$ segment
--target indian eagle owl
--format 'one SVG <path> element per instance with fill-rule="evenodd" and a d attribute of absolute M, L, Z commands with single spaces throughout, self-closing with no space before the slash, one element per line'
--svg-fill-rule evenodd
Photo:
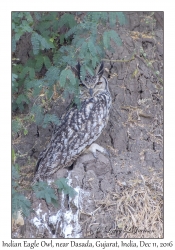
<path fill-rule="evenodd" d="M 108 82 L 105 76 L 103 76 L 103 61 L 96 70 L 95 77 L 88 74 L 86 75 L 85 80 L 81 80 L 80 71 L 80 66 L 79 62 L 74 70 L 80 81 L 80 96 L 81 104 L 79 110 L 76 105 L 71 108 L 61 117 L 61 121 L 60 125 L 55 128 L 52 135 L 50 142 L 44 151 L 40 153 L 38 161 L 36 166 L 35 173 L 34 181 L 43 180 L 48 178 L 59 169 L 65 167 L 71 166 L 72 164 L 82 152 L 88 149 L 96 156 L 96 150 L 103 152 L 106 152 L 103 148 L 98 145 L 93 143 L 100 135 L 103 129 L 106 125 L 108 121 L 110 108 L 112 101 L 111 95 L 108 86 Z"/>

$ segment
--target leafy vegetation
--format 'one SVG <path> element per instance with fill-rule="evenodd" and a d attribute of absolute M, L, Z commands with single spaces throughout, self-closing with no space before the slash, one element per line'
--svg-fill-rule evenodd
<path fill-rule="evenodd" d="M 61 178 L 57 180 L 51 185 L 48 185 L 47 182 L 41 181 L 37 182 L 33 187 L 33 189 L 37 198 L 41 199 L 45 199 L 48 204 L 50 203 L 54 205 L 54 206 L 58 206 L 58 198 L 55 193 L 58 189 L 59 192 L 63 192 L 62 191 L 66 194 L 67 194 L 71 197 L 73 197 L 76 195 L 76 191 L 70 186 L 67 184 L 68 180 L 64 178 Z M 53 185 L 56 188 L 52 188 Z"/>
<path fill-rule="evenodd" d="M 18 181 L 20 177 L 19 173 L 17 169 L 17 166 L 12 166 L 12 214 L 13 218 L 16 218 L 18 211 L 21 211 L 22 215 L 27 217 L 30 213 L 31 205 L 30 201 L 19 191 L 19 188 Z"/>
<path fill-rule="evenodd" d="M 122 41 L 114 28 L 118 21 L 121 25 L 125 24 L 125 15 L 121 12 L 25 12 L 12 12 L 12 112 L 12 134 L 17 135 L 22 133 L 25 137 L 28 133 L 27 124 L 35 123 L 38 126 L 46 127 L 51 122 L 57 125 L 59 124 L 59 118 L 54 114 L 49 114 L 47 108 L 52 99 L 61 95 L 65 98 L 72 93 L 74 97 L 73 103 L 80 105 L 79 94 L 79 81 L 71 70 L 79 61 L 82 65 L 80 74 L 82 79 L 85 77 L 87 71 L 92 75 L 96 67 L 105 56 L 106 49 L 113 51 L 111 44 L 111 40 L 117 45 L 121 45 Z M 22 211 L 23 215 L 27 216 L 30 212 L 30 202 L 22 193 L 19 187 L 18 182 L 20 177 L 19 172 L 19 166 L 15 163 L 17 156 L 12 148 L 12 160 L 13 164 L 12 173 L 12 212 L 14 217 L 18 211 Z M 44 182 L 39 182 L 33 188 L 37 197 L 45 199 L 47 203 L 58 204 L 57 198 L 53 189 Z M 54 183 L 55 187 L 72 197 L 77 193 L 67 184 L 67 180 L 63 178 Z M 24 41 L 25 41 L 25 49 L 27 54 L 23 57 L 19 52 Z M 22 116 L 18 116 L 19 112 Z"/>
<path fill-rule="evenodd" d="M 43 182 L 41 181 L 37 183 L 33 186 L 33 189 L 35 193 L 37 198 L 41 199 L 45 199 L 48 204 L 51 203 L 55 205 L 58 205 L 57 201 L 57 197 L 54 192 L 54 189 L 50 187 L 47 183 L 48 182 Z"/>
<path fill-rule="evenodd" d="M 15 163 L 17 157 L 15 153 L 14 149 L 12 149 L 12 165 L 13 163 L 12 170 L 12 215 L 14 219 L 16 219 L 19 211 L 23 216 L 28 217 L 31 211 L 31 202 L 21 193 L 23 192 L 22 188 L 18 184 L 20 180 L 20 175 L 19 171 L 20 171 L 19 165 Z M 32 186 L 32 188 L 37 198 L 41 199 L 45 199 L 45 200 L 48 204 L 52 204 L 57 207 L 58 205 L 58 198 L 55 194 L 55 192 L 63 192 L 71 197 L 73 197 L 76 195 L 76 191 L 70 186 L 67 184 L 68 180 L 64 178 L 60 178 L 50 185 L 47 184 L 47 182 L 41 181 L 37 182 L 36 184 Z"/>
<path fill-rule="evenodd" d="M 35 104 L 36 99 L 44 97 L 48 100 L 52 98 L 55 91 L 59 93 L 63 91 L 63 96 L 67 96 L 67 93 L 74 93 L 74 103 L 79 104 L 78 92 L 78 80 L 71 71 L 71 67 L 74 67 L 79 60 L 82 64 L 81 73 L 81 77 L 84 78 L 87 70 L 91 74 L 93 74 L 93 70 L 105 55 L 106 48 L 112 50 L 110 41 L 113 40 L 117 45 L 121 45 L 121 40 L 114 28 L 118 19 L 122 26 L 125 22 L 125 18 L 123 12 L 75 12 L 71 13 L 59 12 L 12 12 L 12 49 L 13 53 L 12 64 L 12 107 L 13 111 L 18 110 L 23 113 L 26 107 L 30 111 L 28 112 L 34 115 L 34 120 L 37 124 L 45 127 L 51 121 L 57 124 L 58 120 L 50 115 L 45 118 L 42 102 Z M 20 39 L 25 39 L 29 39 L 30 45 L 28 51 L 28 58 L 25 62 L 18 58 L 18 48 L 20 45 Z M 13 121 L 12 126 L 13 132 L 17 132 L 17 122 Z M 18 130 L 20 130 L 19 125 Z"/>
<path fill-rule="evenodd" d="M 58 187 L 59 191 L 63 191 L 65 195 L 66 194 L 67 196 L 67 194 L 71 197 L 73 197 L 77 194 L 75 190 L 70 186 L 67 184 L 68 180 L 64 178 L 61 178 L 55 181 L 55 185 Z"/>
<path fill-rule="evenodd" d="M 32 186 L 32 188 L 37 198 L 46 200 L 47 204 L 52 204 L 57 207 L 58 205 L 58 198 L 55 193 L 56 192 L 64 192 L 64 194 L 71 196 L 69 197 L 73 197 L 77 194 L 76 192 L 72 187 L 67 184 L 68 180 L 64 178 L 60 178 L 50 185 L 47 184 L 47 182 L 41 181 L 37 182 L 36 184 Z M 15 220 L 17 216 L 19 211 L 22 215 L 26 217 L 30 215 L 31 209 L 31 203 L 28 198 L 25 197 L 22 193 L 22 191 L 18 183 L 20 179 L 19 169 L 19 165 L 15 164 L 16 156 L 13 148 L 12 151 L 12 164 L 13 162 L 12 171 L 12 215 Z"/>

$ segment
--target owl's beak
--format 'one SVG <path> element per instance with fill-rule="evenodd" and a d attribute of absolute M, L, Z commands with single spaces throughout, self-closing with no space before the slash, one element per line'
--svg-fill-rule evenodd
<path fill-rule="evenodd" d="M 92 97 L 93 95 L 93 89 L 90 88 L 89 91 L 90 96 Z"/>

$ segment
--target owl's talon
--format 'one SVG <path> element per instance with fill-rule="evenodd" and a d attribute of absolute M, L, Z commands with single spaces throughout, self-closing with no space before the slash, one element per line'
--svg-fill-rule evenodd
<path fill-rule="evenodd" d="M 98 151 L 105 155 L 108 155 L 106 156 L 110 157 L 110 154 L 107 150 L 95 143 L 94 143 L 85 151 L 87 152 L 91 152 L 96 160 L 98 159 L 97 152 Z"/>
<path fill-rule="evenodd" d="M 95 159 L 94 160 L 96 164 L 98 160 L 97 154 L 92 152 L 92 156 L 93 155 Z"/>
<path fill-rule="evenodd" d="M 97 160 L 98 157 L 97 156 L 96 152 L 92 152 L 93 155 L 96 160 Z"/>
<path fill-rule="evenodd" d="M 108 156 L 109 158 L 110 156 L 110 152 L 108 150 L 104 149 L 104 154 Z"/>

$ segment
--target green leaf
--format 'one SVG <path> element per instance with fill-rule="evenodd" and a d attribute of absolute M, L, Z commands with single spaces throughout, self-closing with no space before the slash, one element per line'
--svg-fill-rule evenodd
<path fill-rule="evenodd" d="M 84 42 L 84 38 L 77 37 L 77 39 L 74 38 L 73 42 L 75 43 L 76 48 L 77 48 L 81 47 L 83 42 Z"/>
<path fill-rule="evenodd" d="M 44 118 L 43 125 L 44 129 L 49 123 L 50 122 L 51 122 L 55 124 L 55 125 L 59 125 L 60 122 L 58 117 L 56 115 L 52 114 L 53 115 L 49 114 L 46 114 Z"/>
<path fill-rule="evenodd" d="M 121 25 L 125 25 L 126 24 L 126 20 L 125 16 L 123 12 L 116 12 L 116 14 L 118 18 L 119 22 Z"/>
<path fill-rule="evenodd" d="M 18 77 L 19 76 L 13 73 L 12 74 L 12 82 L 16 81 L 16 80 Z"/>
<path fill-rule="evenodd" d="M 58 82 L 60 70 L 58 67 L 51 66 L 47 72 L 45 77 L 44 79 L 48 84 L 49 85 L 53 85 L 57 80 Z"/>
<path fill-rule="evenodd" d="M 108 13 L 104 11 L 105 12 L 101 12 L 101 19 L 103 19 L 105 21 L 109 20 L 108 19 Z"/>
<path fill-rule="evenodd" d="M 20 94 L 16 100 L 17 105 L 18 104 L 22 104 L 20 103 L 24 102 L 26 103 L 29 104 L 29 100 L 26 95 L 22 94 Z"/>
<path fill-rule="evenodd" d="M 25 32 L 32 32 L 32 28 L 31 28 L 26 20 L 22 20 L 22 24 L 20 25 L 24 33 Z"/>
<path fill-rule="evenodd" d="M 63 14 L 59 20 L 58 26 L 61 27 L 64 25 L 68 25 L 71 29 L 74 25 L 75 27 L 76 22 L 74 18 L 74 15 L 67 13 L 64 14 L 64 16 Z"/>
<path fill-rule="evenodd" d="M 92 56 L 95 56 L 97 53 L 95 46 L 92 40 L 93 39 L 89 39 L 88 46 L 90 52 Z"/>
<path fill-rule="evenodd" d="M 53 95 L 53 86 L 54 85 L 50 86 L 49 87 L 46 91 L 46 95 L 49 100 Z M 43 127 L 45 127 L 45 124 L 43 124 Z"/>
<path fill-rule="evenodd" d="M 53 37 L 48 40 L 53 43 L 54 42 L 54 38 Z"/>
<path fill-rule="evenodd" d="M 24 79 L 27 74 L 29 73 L 30 67 L 26 66 L 27 67 L 24 67 L 19 75 L 20 80 L 21 79 Z"/>
<path fill-rule="evenodd" d="M 44 56 L 44 63 L 46 68 L 49 69 L 51 66 L 51 62 L 48 56 Z"/>
<path fill-rule="evenodd" d="M 86 65 L 86 69 L 90 74 L 92 77 L 94 74 L 94 73 L 91 68 Z"/>
<path fill-rule="evenodd" d="M 92 22 L 97 23 L 98 23 L 101 16 L 101 12 L 88 12 L 89 17 L 92 19 Z"/>
<path fill-rule="evenodd" d="M 41 35 L 42 33 L 42 36 L 45 36 L 49 37 L 50 32 L 49 29 L 50 25 L 51 27 L 50 21 L 46 21 L 42 20 L 38 23 L 37 27 L 37 31 L 38 30 Z"/>
<path fill-rule="evenodd" d="M 12 51 L 13 53 L 16 49 L 16 43 L 14 35 L 12 38 Z"/>
<path fill-rule="evenodd" d="M 80 55 L 79 53 L 80 58 L 84 58 L 87 53 L 88 45 L 88 44 L 85 40 L 85 43 L 84 41 L 80 49 Z"/>
<path fill-rule="evenodd" d="M 18 165 L 16 164 L 14 165 L 12 165 L 12 179 L 17 180 L 20 178 L 18 167 Z"/>
<path fill-rule="evenodd" d="M 29 23 L 33 23 L 33 19 L 30 13 L 31 12 L 27 12 L 26 14 L 26 18 L 28 22 Z"/>
<path fill-rule="evenodd" d="M 53 62 L 55 65 L 55 66 L 59 64 L 61 57 L 62 59 L 62 53 L 61 55 L 60 51 L 56 52 L 53 56 Z"/>
<path fill-rule="evenodd" d="M 29 200 L 23 195 L 15 191 L 16 190 L 12 188 L 12 216 L 15 217 L 15 215 L 18 211 L 22 211 L 22 214 L 26 216 L 26 217 L 29 216 L 31 207 L 31 204 Z"/>
<path fill-rule="evenodd" d="M 43 80 L 42 79 L 38 80 L 39 79 L 35 79 L 31 81 L 30 81 L 25 84 L 26 89 L 31 89 L 32 88 L 37 89 L 35 88 L 39 89 L 38 88 L 40 89 L 41 88 L 43 84 Z"/>
<path fill-rule="evenodd" d="M 65 72 L 67 72 L 67 77 L 69 80 L 71 84 L 72 85 L 76 85 L 76 81 L 75 76 L 71 70 L 69 69 Z"/>
<path fill-rule="evenodd" d="M 23 12 L 17 12 L 18 17 L 23 18 L 23 16 L 26 14 Z"/>
<path fill-rule="evenodd" d="M 121 39 L 115 30 L 111 30 L 107 33 L 109 33 L 109 35 L 111 38 L 116 44 L 117 45 L 121 46 L 122 44 L 122 43 Z"/>
<path fill-rule="evenodd" d="M 14 22 L 12 22 L 12 30 L 15 30 L 16 26 Z"/>
<path fill-rule="evenodd" d="M 50 42 L 51 43 L 47 42 L 47 41 L 44 37 L 38 36 L 40 42 L 42 47 L 42 50 L 47 49 L 53 48 L 53 44 Z"/>
<path fill-rule="evenodd" d="M 23 34 L 23 32 L 21 31 L 17 32 L 16 32 L 14 36 L 15 37 L 15 41 L 18 41 Z"/>
<path fill-rule="evenodd" d="M 22 71 L 19 76 L 20 79 L 24 79 L 28 74 L 29 76 L 29 78 L 32 79 L 35 77 L 35 72 L 34 68 L 32 68 L 27 66 L 23 68 Z"/>
<path fill-rule="evenodd" d="M 36 58 L 36 61 L 35 68 L 37 72 L 41 72 L 40 71 L 42 68 L 44 61 L 43 55 L 38 55 L 34 58 Z"/>
<path fill-rule="evenodd" d="M 52 28 L 54 33 L 57 33 L 59 27 L 58 26 L 58 22 L 59 21 L 55 20 L 54 21 L 52 24 Z M 56 18 L 55 17 L 55 19 L 56 19 Z"/>
<path fill-rule="evenodd" d="M 64 87 L 66 82 L 67 74 L 67 70 L 62 70 L 59 78 L 59 82 L 61 87 Z"/>
<path fill-rule="evenodd" d="M 26 135 L 28 134 L 28 130 L 26 129 L 25 128 L 23 132 L 25 136 Z"/>
<path fill-rule="evenodd" d="M 12 132 L 16 133 L 19 132 L 22 127 L 22 123 L 21 125 L 20 121 L 16 120 L 12 120 Z"/>
<path fill-rule="evenodd" d="M 57 197 L 54 192 L 54 189 L 50 187 L 47 183 L 48 182 L 43 182 L 41 181 L 37 183 L 32 187 L 34 191 L 37 198 L 41 199 L 45 199 L 47 203 L 53 203 L 53 199 L 54 200 L 57 201 Z M 55 202 L 54 202 L 55 205 L 57 203 Z"/>
<path fill-rule="evenodd" d="M 30 68 L 29 71 L 29 76 L 31 80 L 34 79 L 35 75 L 35 71 L 34 68 Z"/>
<path fill-rule="evenodd" d="M 98 62 L 99 64 L 99 62 L 98 58 L 94 56 L 94 57 L 91 58 L 92 62 L 92 67 L 95 68 L 97 64 Z"/>
<path fill-rule="evenodd" d="M 30 68 L 35 68 L 36 58 L 38 56 L 35 56 L 35 58 L 29 58 L 26 62 L 25 66 L 28 66 Z"/>
<path fill-rule="evenodd" d="M 19 109 L 22 111 L 24 110 L 24 106 L 25 102 L 27 104 L 29 104 L 29 100 L 27 96 L 23 94 L 21 94 L 17 97 L 16 101 L 16 105 L 17 104 Z"/>
<path fill-rule="evenodd" d="M 38 37 L 38 35 L 35 31 L 33 34 L 32 32 L 31 41 L 33 47 L 33 51 L 34 55 L 37 55 L 39 53 L 40 43 Z"/>
<path fill-rule="evenodd" d="M 114 27 L 116 23 L 116 12 L 109 12 L 109 22 L 111 27 Z"/>
<path fill-rule="evenodd" d="M 108 30 L 107 32 L 106 30 L 103 34 L 103 43 L 105 48 L 108 49 L 110 45 L 110 41 L 108 33 L 109 34 Z"/>
<path fill-rule="evenodd" d="M 43 110 L 41 106 L 37 105 L 34 104 L 31 110 L 31 113 L 35 115 L 35 120 L 37 125 L 41 125 L 43 122 L 44 117 L 43 112 Z"/>
<path fill-rule="evenodd" d="M 37 12 L 34 12 L 35 17 L 38 22 L 41 18 L 41 12 L 35 11 Z"/>
<path fill-rule="evenodd" d="M 69 31 L 65 33 L 65 38 L 67 38 L 72 35 L 76 33 L 77 33 L 78 29 L 78 26 L 75 26 L 71 28 L 70 29 Z"/>
<path fill-rule="evenodd" d="M 51 197 L 50 196 L 46 191 L 45 196 L 46 201 L 48 204 L 51 203 Z"/>
<path fill-rule="evenodd" d="M 74 197 L 77 193 L 72 187 L 67 184 L 68 180 L 64 178 L 61 178 L 55 181 L 56 186 L 61 190 L 59 191 L 63 191 L 65 194 L 69 194 L 70 197 Z"/>
<path fill-rule="evenodd" d="M 74 98 L 74 102 L 77 106 L 78 109 L 80 109 L 81 105 L 81 103 L 79 95 L 76 95 Z"/>
<path fill-rule="evenodd" d="M 51 203 L 56 207 L 58 207 L 58 201 L 52 198 L 51 199 Z"/>
<path fill-rule="evenodd" d="M 111 39 L 118 45 L 122 45 L 122 43 L 121 39 L 117 33 L 117 32 L 113 30 L 108 30 L 110 31 L 105 31 L 103 34 L 103 40 L 104 46 L 107 50 L 110 46 L 110 39 Z"/>
<path fill-rule="evenodd" d="M 65 36 L 66 35 L 62 34 L 59 36 L 61 46 L 63 43 L 64 45 L 64 40 Z"/>
<path fill-rule="evenodd" d="M 82 65 L 80 69 L 80 76 L 81 80 L 84 80 L 86 75 L 86 69 L 84 65 Z"/>

